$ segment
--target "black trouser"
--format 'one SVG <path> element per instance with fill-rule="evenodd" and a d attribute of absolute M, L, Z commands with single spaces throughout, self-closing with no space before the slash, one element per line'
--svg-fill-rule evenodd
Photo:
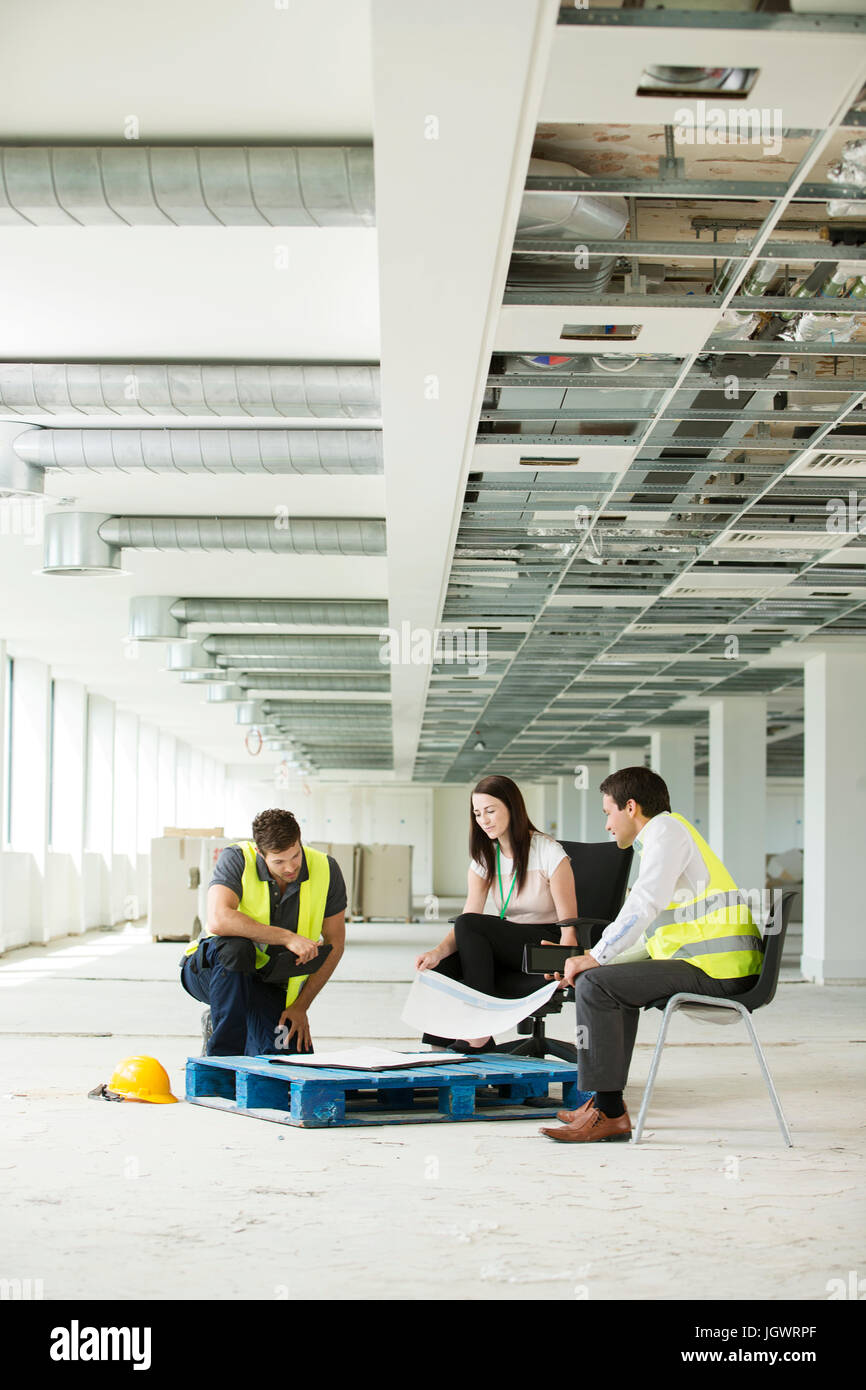
<path fill-rule="evenodd" d="M 196 952 L 183 958 L 181 964 L 181 983 L 188 994 L 211 1007 L 213 1032 L 208 1042 L 207 1055 L 223 1056 L 256 1055 L 297 1051 L 297 1034 L 285 1048 L 280 1046 L 277 1032 L 280 1017 L 286 1006 L 286 983 L 293 975 L 313 973 L 325 959 L 321 954 L 301 967 L 295 954 L 283 947 L 271 947 L 267 965 L 257 970 L 255 944 L 246 938 L 210 936 L 200 940 Z"/>
<path fill-rule="evenodd" d="M 501 982 L 504 973 L 522 973 L 523 952 L 526 945 L 538 945 L 543 941 L 560 942 L 560 928 L 556 925 L 520 925 L 493 915 L 467 913 L 458 917 L 453 925 L 458 951 L 442 961 L 434 969 L 449 978 L 458 980 L 475 990 L 495 997 L 515 997 L 515 993 L 530 994 L 544 982 L 536 976 L 524 976 L 526 983 L 524 990 L 511 988 L 508 994 L 503 996 Z M 454 1040 L 424 1033 L 422 1041 L 436 1046 L 447 1045 Z"/>
<path fill-rule="evenodd" d="M 589 969 L 578 975 L 575 985 L 579 1088 L 583 1091 L 622 1091 L 626 1085 L 641 1006 L 684 992 L 719 997 L 735 996 L 753 987 L 758 977 L 754 975 L 729 979 L 716 979 L 684 960 L 649 960 L 626 964 L 612 964 Z"/>

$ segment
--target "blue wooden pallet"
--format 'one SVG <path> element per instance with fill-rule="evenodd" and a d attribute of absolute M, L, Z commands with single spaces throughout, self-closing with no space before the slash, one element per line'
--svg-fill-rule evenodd
<path fill-rule="evenodd" d="M 186 1063 L 186 1100 L 191 1103 L 300 1127 L 315 1127 L 442 1122 L 478 1119 L 528 1119 L 555 1115 L 557 1108 L 579 1106 L 590 1094 L 578 1090 L 575 1066 L 560 1061 L 489 1053 L 459 1063 L 371 1072 L 296 1066 L 262 1057 L 192 1057 Z M 562 1085 L 562 1101 L 553 1101 L 549 1107 L 526 1108 L 522 1103 L 527 1097 L 544 1096 L 552 1083 Z"/>

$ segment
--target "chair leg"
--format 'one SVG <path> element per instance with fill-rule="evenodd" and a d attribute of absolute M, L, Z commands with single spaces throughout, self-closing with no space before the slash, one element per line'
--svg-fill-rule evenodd
<path fill-rule="evenodd" d="M 546 1054 L 551 1055 L 561 1060 L 577 1065 L 577 1049 L 575 1045 L 559 1041 L 555 1039 L 546 1038 Z"/>
<path fill-rule="evenodd" d="M 632 1142 L 636 1144 L 640 1141 L 652 1093 L 670 1018 L 676 1006 L 672 998 L 666 1006 L 659 1033 L 636 1125 L 632 1137 Z"/>
<path fill-rule="evenodd" d="M 741 1009 L 745 1021 L 750 1035 L 757 1060 L 765 1081 L 782 1135 L 786 1146 L 793 1147 L 793 1142 L 767 1065 L 750 1017 L 747 1010 Z"/>
<path fill-rule="evenodd" d="M 497 1045 L 496 1051 L 516 1056 L 524 1056 L 543 1059 L 549 1050 L 549 1044 L 545 1035 L 543 1018 L 532 1017 L 532 1032 L 508 1043 Z"/>
<path fill-rule="evenodd" d="M 539 1051 L 538 1043 L 533 1036 L 526 1038 L 517 1038 L 512 1042 L 500 1042 L 497 1052 L 506 1052 L 511 1056 L 544 1056 L 544 1051 Z"/>

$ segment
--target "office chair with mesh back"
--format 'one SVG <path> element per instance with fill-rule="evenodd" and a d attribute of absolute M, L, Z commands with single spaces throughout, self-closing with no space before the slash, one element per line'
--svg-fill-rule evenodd
<path fill-rule="evenodd" d="M 788 890 L 774 897 L 774 904 L 763 933 L 763 964 L 756 984 L 749 990 L 735 997 L 718 998 L 684 992 L 648 1003 L 645 1008 L 656 1008 L 664 1012 L 646 1086 L 633 1136 L 634 1144 L 640 1141 L 670 1019 L 677 1010 L 682 1009 L 692 1017 L 712 1023 L 731 1024 L 742 1018 L 745 1023 L 786 1145 L 792 1146 L 791 1136 L 761 1048 L 749 1015 L 758 1008 L 770 1003 L 776 992 L 787 926 L 796 891 Z"/>
<path fill-rule="evenodd" d="M 599 843 L 560 842 L 571 861 L 579 916 L 567 925 L 576 925 L 579 944 L 584 950 L 595 944 L 607 924 L 616 918 L 625 898 L 633 854 L 633 848 L 620 849 L 613 840 Z M 546 1038 L 544 1021 L 546 1016 L 560 1013 L 564 1002 L 573 1001 L 575 992 L 570 988 L 556 992 L 548 1003 L 517 1025 L 522 1036 L 513 1042 L 498 1045 L 496 1051 L 541 1058 L 549 1055 L 577 1064 L 576 1045 Z M 504 971 L 496 975 L 497 993 L 514 998 L 533 992 L 542 983 L 537 976 Z"/>

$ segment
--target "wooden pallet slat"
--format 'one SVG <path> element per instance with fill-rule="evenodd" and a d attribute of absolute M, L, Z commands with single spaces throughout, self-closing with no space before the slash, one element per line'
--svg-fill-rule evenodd
<path fill-rule="evenodd" d="M 264 1057 L 198 1057 L 187 1059 L 186 1098 L 191 1103 L 301 1127 L 314 1128 L 372 1124 L 442 1122 L 502 1118 L 536 1118 L 555 1113 L 560 1104 L 572 1109 L 589 1095 L 578 1090 L 575 1067 L 560 1061 L 491 1053 L 460 1063 L 372 1072 L 296 1067 Z M 562 1085 L 562 1101 L 530 1111 L 520 1107 L 527 1098 L 544 1096 L 551 1084 Z"/>

